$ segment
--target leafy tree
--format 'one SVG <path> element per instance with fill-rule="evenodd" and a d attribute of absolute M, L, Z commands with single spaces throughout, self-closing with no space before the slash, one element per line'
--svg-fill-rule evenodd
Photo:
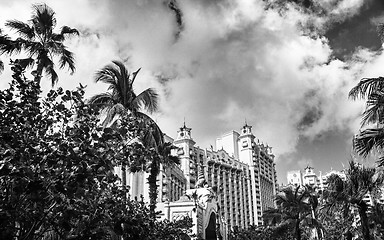
<path fill-rule="evenodd" d="M 251 240 L 255 239 L 262 240 L 293 240 L 294 236 L 293 235 L 289 233 L 291 231 L 287 225 L 275 226 L 266 226 L 260 225 L 262 226 L 250 226 L 249 228 L 245 229 L 235 227 L 230 231 L 229 236 L 229 240 Z"/>
<path fill-rule="evenodd" d="M 52 90 L 44 98 L 40 98 L 40 91 L 37 83 L 26 79 L 23 74 L 23 68 L 14 62 L 14 80 L 6 90 L 0 92 L 0 239 L 104 239 L 108 238 L 139 239 L 154 239 L 162 234 L 162 230 L 176 234 L 187 233 L 190 225 L 179 225 L 175 223 L 157 222 L 143 202 L 127 199 L 125 191 L 120 185 L 118 176 L 114 174 L 113 169 L 127 159 L 122 153 L 122 148 L 127 148 L 123 153 L 135 155 L 132 159 L 153 153 L 149 149 L 141 148 L 142 144 L 123 145 L 121 134 L 140 137 L 143 129 L 142 121 L 131 116 L 121 120 L 125 130 L 116 131 L 115 129 L 100 126 L 97 111 L 83 101 L 84 88 L 80 86 L 77 90 L 72 91 L 60 89 Z"/>
<path fill-rule="evenodd" d="M 331 240 L 338 239 L 342 239 L 351 240 L 356 233 L 356 229 L 353 224 L 355 220 L 355 215 L 351 213 L 351 204 L 347 201 L 348 197 L 345 196 L 345 182 L 338 174 L 333 174 L 327 178 L 328 186 L 324 191 L 322 196 L 323 198 L 322 200 L 323 204 L 321 213 L 320 218 L 324 227 L 325 231 L 325 239 L 329 239 Z"/>
<path fill-rule="evenodd" d="M 384 237 L 384 217 L 383 219 L 384 213 L 384 205 L 382 204 L 376 204 L 372 207 L 370 217 L 369 219 L 370 223 L 371 234 L 373 235 L 374 239 L 383 239 Z"/>
<path fill-rule="evenodd" d="M 192 219 L 188 217 L 185 217 L 181 219 L 174 222 L 171 222 L 167 220 L 161 221 L 156 222 L 155 227 L 155 231 L 154 231 L 152 239 L 161 240 L 190 240 L 191 235 L 193 238 L 191 227 L 193 226 Z"/>
<path fill-rule="evenodd" d="M 5 25 L 16 32 L 19 36 L 17 39 L 13 40 L 7 35 L 0 35 L 0 54 L 10 54 L 19 53 L 23 51 L 28 55 L 27 59 L 18 59 L 27 66 L 31 66 L 35 61 L 37 66 L 35 71 L 33 71 L 34 79 L 39 86 L 43 71 L 50 77 L 53 86 L 57 82 L 58 76 L 54 67 L 53 57 L 55 56 L 59 57 L 59 68 L 69 67 L 68 68 L 72 74 L 75 70 L 73 53 L 62 43 L 69 37 L 75 35 L 79 35 L 79 31 L 64 25 L 59 33 L 55 33 L 56 21 L 55 13 L 50 7 L 45 4 L 38 4 L 33 6 L 33 13 L 31 18 L 27 23 L 17 20 L 8 20 Z"/>
<path fill-rule="evenodd" d="M 344 219 L 348 216 L 353 216 L 351 209 L 352 207 L 356 208 L 360 219 L 360 227 L 363 239 L 367 240 L 372 239 L 370 234 L 369 223 L 369 216 L 368 214 L 369 206 L 363 198 L 368 194 L 370 196 L 374 196 L 376 191 L 379 189 L 383 182 L 382 177 L 377 174 L 375 168 L 367 168 L 359 165 L 352 161 L 351 162 L 346 174 L 346 180 L 341 179 L 338 175 L 333 175 L 328 179 L 329 185 L 327 201 L 326 207 L 331 209 L 338 206 L 342 206 L 343 215 Z M 348 233 L 350 239 L 352 239 L 352 233 Z M 372 203 L 376 202 L 373 198 Z"/>

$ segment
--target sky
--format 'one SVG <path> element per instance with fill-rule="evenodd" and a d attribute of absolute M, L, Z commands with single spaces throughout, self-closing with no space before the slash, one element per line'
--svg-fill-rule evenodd
<path fill-rule="evenodd" d="M 106 91 L 108 86 L 93 81 L 95 72 L 115 60 L 123 61 L 131 72 L 141 68 L 135 83 L 135 90 L 139 92 L 149 87 L 155 88 L 160 96 L 160 111 L 152 115 L 164 132 L 173 138 L 185 119 L 186 125 L 192 128 L 192 135 L 198 146 L 205 149 L 214 144 L 217 137 L 232 130 L 239 131 L 246 120 L 258 140 L 273 147 L 279 184 L 286 182 L 286 171 L 301 169 L 309 165 L 317 171 L 327 172 L 332 169 L 341 170 L 354 155 L 351 146 L 353 136 L 359 131 L 364 102 L 348 100 L 348 91 L 363 78 L 383 76 L 384 56 L 380 39 L 377 32 L 377 25 L 384 22 L 384 2 L 380 0 L 198 0 L 191 1 L 173 0 L 81 0 L 71 1 L 47 0 L 46 4 L 56 12 L 57 30 L 65 25 L 78 29 L 81 36 L 67 40 L 66 45 L 75 55 L 77 70 L 72 76 L 67 70 L 59 71 L 58 87 L 73 89 L 80 83 L 87 86 L 86 97 Z M 26 21 L 31 17 L 33 0 L 0 0 L 0 28 L 11 35 L 4 25 L 7 20 L 14 19 Z M 10 56 L 2 55 L 0 59 L 5 63 L 6 69 L 0 76 L 0 89 L 6 89 L 11 75 L 7 66 Z M 51 88 L 49 80 L 42 80 L 42 87 L 46 90 Z"/>

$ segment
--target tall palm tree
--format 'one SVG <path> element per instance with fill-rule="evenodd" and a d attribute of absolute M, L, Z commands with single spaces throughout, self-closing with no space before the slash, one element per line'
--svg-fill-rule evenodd
<path fill-rule="evenodd" d="M 154 89 L 149 88 L 138 94 L 136 94 L 133 87 L 136 77 L 140 70 L 140 69 L 130 74 L 122 62 L 118 61 L 112 61 L 113 64 L 107 65 L 100 70 L 96 72 L 95 79 L 96 82 L 102 82 L 108 84 L 108 92 L 98 94 L 93 96 L 89 101 L 92 104 L 98 107 L 107 114 L 103 124 L 106 125 L 112 123 L 117 120 L 114 118 L 127 114 L 132 114 L 138 117 L 146 115 L 141 111 L 145 110 L 150 113 L 157 111 L 158 107 L 158 95 Z M 145 116 L 148 120 L 149 116 Z"/>
<path fill-rule="evenodd" d="M 353 146 L 357 153 L 365 158 L 374 150 L 382 150 L 384 147 L 384 86 L 384 77 L 379 77 L 377 78 L 363 78 L 349 93 L 349 97 L 354 100 L 359 99 L 366 99 L 366 107 L 362 115 L 361 128 L 362 130 L 354 137 Z M 384 156 L 380 156 L 378 161 L 380 165 L 384 165 Z"/>
<path fill-rule="evenodd" d="M 159 146 L 157 152 L 148 166 L 149 170 L 148 182 L 149 184 L 149 192 L 150 204 L 149 206 L 152 216 L 155 217 L 155 211 L 157 200 L 157 186 L 158 188 L 157 181 L 157 177 L 160 172 L 160 168 L 162 164 L 164 169 L 169 169 L 174 165 L 180 163 L 180 159 L 176 156 L 171 155 L 171 150 L 177 148 L 173 144 L 169 142 L 165 142 L 165 143 Z"/>
<path fill-rule="evenodd" d="M 352 160 L 346 174 L 346 181 L 335 175 L 328 179 L 329 187 L 328 186 L 329 197 L 327 203 L 328 203 L 327 207 L 333 207 L 336 203 L 340 203 L 344 206 L 343 209 L 345 211 L 344 216 L 351 215 L 351 207 L 357 208 L 360 219 L 360 226 L 363 237 L 364 240 L 369 240 L 371 239 L 369 227 L 368 211 L 369 205 L 363 200 L 367 194 L 371 195 L 382 185 L 383 181 L 382 177 L 376 173 L 376 169 L 360 166 Z"/>
<path fill-rule="evenodd" d="M 284 228 L 293 229 L 295 238 L 298 240 L 301 240 L 302 236 L 302 230 L 301 225 L 304 223 L 311 225 L 316 220 L 312 218 L 311 211 L 311 197 L 307 189 L 298 186 L 296 187 L 289 187 L 285 188 L 278 194 L 276 196 L 275 200 L 277 207 L 276 209 L 271 209 L 266 211 L 263 216 L 265 220 L 276 224 L 280 228 Z"/>
<path fill-rule="evenodd" d="M 131 115 L 145 122 L 148 127 L 140 140 L 146 147 L 153 148 L 161 155 L 164 142 L 163 133 L 155 122 L 146 114 L 142 111 L 147 111 L 149 114 L 155 112 L 158 108 L 158 95 L 154 89 L 149 88 L 138 94 L 135 93 L 133 85 L 140 69 L 130 74 L 122 62 L 118 61 L 112 61 L 113 64 L 107 65 L 100 70 L 96 72 L 95 79 L 96 82 L 102 82 L 109 85 L 107 92 L 98 94 L 93 96 L 89 99 L 89 103 L 99 108 L 105 116 L 103 123 L 104 127 L 110 124 L 115 127 L 119 126 L 118 119 L 124 116 Z M 126 167 L 123 163 L 122 168 L 122 183 L 124 187 L 126 185 L 126 181 L 125 177 L 126 173 Z M 157 161 L 155 157 L 152 161 Z M 156 172 L 154 167 L 153 169 L 154 173 Z M 157 166 L 156 162 L 153 166 Z"/>
<path fill-rule="evenodd" d="M 65 26 L 62 27 L 59 33 L 55 33 L 56 21 L 55 13 L 50 7 L 45 4 L 33 5 L 33 13 L 31 18 L 27 23 L 17 20 L 8 20 L 5 25 L 16 32 L 19 36 L 17 39 L 13 40 L 7 35 L 1 35 L 0 40 L 0 54 L 7 54 L 11 55 L 15 53 L 25 52 L 27 54 L 29 59 L 34 59 L 36 64 L 36 69 L 32 72 L 35 82 L 40 85 L 40 83 L 43 71 L 48 75 L 53 85 L 57 82 L 58 76 L 54 67 L 53 57 L 55 56 L 59 57 L 59 67 L 62 68 L 66 67 L 70 70 L 71 74 L 75 72 L 74 58 L 73 53 L 62 43 L 69 37 L 75 35 L 79 35 L 79 32 L 75 29 Z"/>
<path fill-rule="evenodd" d="M 339 230 L 339 233 L 344 235 L 347 240 L 352 240 L 353 236 L 352 231 L 352 223 L 354 220 L 353 216 L 351 213 L 351 204 L 349 200 L 346 184 L 346 183 L 338 174 L 333 174 L 327 178 L 328 185 L 323 194 L 323 212 L 322 216 L 326 221 L 328 217 L 332 220 L 338 220 L 344 223 L 344 229 Z M 331 221 L 332 226 L 333 228 L 335 223 Z"/>
<path fill-rule="evenodd" d="M 102 82 L 109 85 L 107 92 L 94 95 L 89 99 L 89 103 L 100 109 L 105 114 L 105 118 L 102 124 L 105 126 L 109 124 L 116 125 L 120 116 L 131 114 L 137 118 L 143 120 L 150 126 L 143 139 L 145 145 L 157 148 L 158 145 L 162 145 L 164 143 L 163 134 L 159 127 L 145 112 L 152 113 L 158 110 L 158 95 L 154 89 L 150 88 L 147 89 L 138 94 L 136 94 L 133 87 L 136 77 L 140 70 L 140 69 L 130 74 L 122 62 L 118 61 L 112 61 L 114 64 L 107 65 L 100 70 L 96 72 L 95 79 L 96 82 Z"/>

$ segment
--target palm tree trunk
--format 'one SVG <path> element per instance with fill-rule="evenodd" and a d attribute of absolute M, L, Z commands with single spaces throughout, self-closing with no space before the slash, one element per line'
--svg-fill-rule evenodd
<path fill-rule="evenodd" d="M 365 202 L 361 203 L 363 204 L 359 204 L 358 208 L 361 224 L 362 231 L 363 237 L 364 240 L 369 240 L 371 239 L 370 236 L 368 221 L 367 212 L 366 214 L 367 208 Z"/>
<path fill-rule="evenodd" d="M 41 78 L 42 78 L 43 65 L 39 63 L 38 62 L 37 68 L 34 75 L 34 80 L 36 84 L 40 87 Z"/>
<path fill-rule="evenodd" d="M 316 239 L 322 239 L 323 237 L 322 230 L 318 227 L 320 226 L 314 225 L 316 226 L 315 228 L 317 237 L 316 235 Z M 311 203 L 311 213 L 313 221 L 316 221 L 317 224 L 318 221 L 317 216 L 313 205 Z"/>
<path fill-rule="evenodd" d="M 151 164 L 150 173 L 148 177 L 149 191 L 150 205 L 149 203 L 150 212 L 153 218 L 155 218 L 155 212 L 157 201 L 157 176 L 159 172 L 159 170 L 155 158 Z"/>
<path fill-rule="evenodd" d="M 343 206 L 343 219 L 347 219 L 350 213 L 350 209 L 348 204 L 346 203 L 344 203 Z M 353 236 L 353 235 L 348 227 L 347 233 L 346 231 L 345 236 L 346 240 L 352 240 Z"/>
<path fill-rule="evenodd" d="M 296 240 L 301 240 L 301 234 L 300 227 L 300 223 L 299 219 L 297 219 L 295 225 L 295 230 Z"/>
<path fill-rule="evenodd" d="M 123 200 L 126 200 L 127 194 L 126 190 L 127 190 L 126 172 L 126 165 L 124 164 L 123 163 L 121 168 L 122 170 L 122 183 L 124 194 L 123 198 L 125 199 Z"/>

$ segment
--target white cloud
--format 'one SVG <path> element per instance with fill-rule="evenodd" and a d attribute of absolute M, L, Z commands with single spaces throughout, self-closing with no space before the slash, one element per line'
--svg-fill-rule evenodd
<path fill-rule="evenodd" d="M 78 1 L 72 4 L 52 0 L 47 2 L 57 12 L 58 26 L 67 25 L 78 28 L 83 31 L 82 37 L 69 41 L 68 46 L 76 54 L 77 72 L 72 76 L 60 71 L 60 85 L 71 88 L 79 82 L 88 86 L 87 96 L 107 89 L 103 85 L 93 83 L 93 72 L 115 59 L 124 59 L 130 70 L 142 69 L 136 83 L 138 92 L 150 86 L 157 88 L 161 94 L 161 112 L 154 116 L 166 133 L 173 136 L 185 117 L 188 125 L 193 128 L 193 135 L 201 147 L 208 147 L 218 135 L 232 129 L 239 129 L 246 119 L 252 125 L 256 137 L 272 146 L 276 155 L 295 151 L 298 137 L 302 134 L 309 138 L 333 129 L 355 129 L 357 116 L 362 106 L 347 99 L 348 90 L 362 77 L 381 75 L 384 57 L 362 49 L 352 61 L 344 62 L 332 58 L 332 50 L 325 36 L 306 36 L 298 26 L 298 22 L 313 21 L 323 28 L 326 21 L 339 21 L 359 12 L 362 1 L 339 1 L 336 5 L 330 0 L 320 4 L 333 14 L 328 18 L 320 18 L 292 7 L 282 16 L 272 9 L 264 10 L 263 1 L 178 1 L 183 14 L 184 29 L 176 41 L 177 26 L 174 13 L 161 1 Z M 29 2 L 17 1 L 0 9 L 1 22 L 11 18 L 26 20 L 30 15 Z M 157 82 L 157 75 L 172 78 L 164 84 Z M 1 80 L 0 89 L 7 85 Z M 10 74 L 4 73 L 0 78 L 4 78 Z M 332 11 L 331 6 L 336 6 Z"/>

